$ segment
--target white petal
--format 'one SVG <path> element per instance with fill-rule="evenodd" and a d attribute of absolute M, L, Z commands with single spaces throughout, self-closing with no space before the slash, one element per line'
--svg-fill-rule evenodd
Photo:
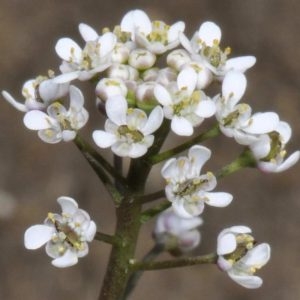
<path fill-rule="evenodd" d="M 81 58 L 82 50 L 78 44 L 71 39 L 69 38 L 62 38 L 60 39 L 59 39 L 55 47 L 55 49 L 58 55 L 64 60 L 69 62 L 71 61 L 77 63 L 79 62 Z"/>
<path fill-rule="evenodd" d="M 200 174 L 202 167 L 211 156 L 211 151 L 207 148 L 203 146 L 198 145 L 194 145 L 196 146 L 191 147 L 188 153 L 188 156 L 192 164 L 195 174 Z"/>
<path fill-rule="evenodd" d="M 132 144 L 129 150 L 127 155 L 132 158 L 137 158 L 142 156 L 146 153 L 148 148 L 143 144 L 135 143 L 137 144 Z"/>
<path fill-rule="evenodd" d="M 238 234 L 241 233 L 250 233 L 252 232 L 250 228 L 246 226 L 240 225 L 236 226 L 233 226 L 229 228 L 228 229 L 228 230 Z"/>
<path fill-rule="evenodd" d="M 249 275 L 242 275 L 236 274 L 230 271 L 229 270 L 228 274 L 235 282 L 242 286 L 246 288 L 252 289 L 259 288 L 262 284 L 263 282 L 261 278 L 257 276 Z"/>
<path fill-rule="evenodd" d="M 63 130 L 61 134 L 62 134 L 62 137 L 63 141 L 68 142 L 69 142 L 75 139 L 76 135 L 76 132 L 72 130 Z"/>
<path fill-rule="evenodd" d="M 210 192 L 205 194 L 207 198 L 206 203 L 211 206 L 220 207 L 224 207 L 228 206 L 231 202 L 233 198 L 233 197 L 231 194 L 223 192 Z"/>
<path fill-rule="evenodd" d="M 182 46 L 190 53 L 194 53 L 191 43 L 184 33 L 180 33 L 179 35 L 179 39 Z"/>
<path fill-rule="evenodd" d="M 152 30 L 152 25 L 150 20 L 145 12 L 141 10 L 132 10 L 127 13 L 123 18 L 120 25 L 122 31 L 129 32 L 133 34 L 134 33 L 136 29 L 141 32 L 142 32 L 146 35 L 148 35 Z"/>
<path fill-rule="evenodd" d="M 255 134 L 262 134 L 270 132 L 274 130 L 277 126 L 279 122 L 279 118 L 277 114 L 272 112 L 267 112 L 265 113 L 257 113 L 252 116 L 249 121 L 250 125 L 243 129 L 248 133 Z"/>
<path fill-rule="evenodd" d="M 296 151 L 287 158 L 284 162 L 280 164 L 276 170 L 276 172 L 282 172 L 290 168 L 299 161 L 300 155 L 300 151 Z"/>
<path fill-rule="evenodd" d="M 76 201 L 72 198 L 64 196 L 57 198 L 57 201 L 60 205 L 62 209 L 62 212 L 68 214 L 68 215 L 72 215 L 77 212 L 78 208 L 78 205 Z"/>
<path fill-rule="evenodd" d="M 86 42 L 90 41 L 94 41 L 97 40 L 98 36 L 97 32 L 91 27 L 89 25 L 82 23 L 80 24 L 79 25 L 79 31 L 82 37 Z"/>
<path fill-rule="evenodd" d="M 266 157 L 269 153 L 271 149 L 271 142 L 270 137 L 266 134 L 260 136 L 258 141 L 250 145 L 250 148 L 254 155 L 256 159 L 260 159 Z"/>
<path fill-rule="evenodd" d="M 113 33 L 109 32 L 108 32 L 101 36 L 101 37 L 98 42 L 100 45 L 100 53 L 101 57 L 105 56 L 111 52 L 115 46 L 116 42 L 116 37 Z"/>
<path fill-rule="evenodd" d="M 93 137 L 94 142 L 101 148 L 107 148 L 113 145 L 117 141 L 117 137 L 113 134 L 100 130 L 95 130 L 92 135 Z"/>
<path fill-rule="evenodd" d="M 62 74 L 57 76 L 53 79 L 53 83 L 54 82 L 58 84 L 67 83 L 72 81 L 78 78 L 80 73 L 79 71 L 75 71 L 73 72 L 64 73 Z"/>
<path fill-rule="evenodd" d="M 292 134 L 292 130 L 290 126 L 287 122 L 280 121 L 276 129 L 276 130 L 280 135 L 280 136 L 282 143 L 286 144 L 290 139 Z"/>
<path fill-rule="evenodd" d="M 193 68 L 189 67 L 187 67 L 180 72 L 177 79 L 177 84 L 179 89 L 187 89 L 189 95 L 193 94 L 192 93 L 195 89 L 197 82 L 197 74 Z"/>
<path fill-rule="evenodd" d="M 209 22 L 205 22 L 200 26 L 198 35 L 201 40 L 204 41 L 206 46 L 212 46 L 214 41 L 218 41 L 218 43 L 221 39 L 221 31 L 219 26 L 212 22 L 208 21 Z"/>
<path fill-rule="evenodd" d="M 236 249 L 237 245 L 236 239 L 234 234 L 230 233 L 226 233 L 228 234 L 221 235 L 218 237 L 217 250 L 217 254 L 220 255 L 225 255 L 231 253 Z"/>
<path fill-rule="evenodd" d="M 180 21 L 172 25 L 168 31 L 168 42 L 170 43 L 174 41 L 178 40 L 179 36 L 179 33 L 184 31 L 185 27 L 185 26 L 184 22 Z"/>
<path fill-rule="evenodd" d="M 162 86 L 158 84 L 158 85 L 155 86 L 154 91 L 154 95 L 158 102 L 164 106 L 167 106 L 172 104 L 173 102 L 170 94 L 165 87 Z"/>
<path fill-rule="evenodd" d="M 215 114 L 216 110 L 216 106 L 214 102 L 210 100 L 203 100 L 205 101 L 200 101 L 195 112 L 199 117 L 207 118 L 212 116 Z"/>
<path fill-rule="evenodd" d="M 55 231 L 54 227 L 49 226 L 45 225 L 34 225 L 27 229 L 24 235 L 24 243 L 26 248 L 29 249 L 33 250 L 39 248 L 45 244 L 50 240 L 52 236 Z"/>
<path fill-rule="evenodd" d="M 256 58 L 253 56 L 241 56 L 243 57 L 239 57 L 228 59 L 225 64 L 224 68 L 225 72 L 227 72 L 231 70 L 234 70 L 239 71 L 243 73 L 248 69 L 252 67 L 256 62 Z"/>
<path fill-rule="evenodd" d="M 24 104 L 20 103 L 13 98 L 8 92 L 4 91 L 2 91 L 2 95 L 5 99 L 7 101 L 14 107 L 18 110 L 22 112 L 26 112 L 27 110 L 26 106 Z"/>
<path fill-rule="evenodd" d="M 151 134 L 157 130 L 161 125 L 162 124 L 164 115 L 163 112 L 162 108 L 160 106 L 156 106 L 151 112 L 148 118 L 146 125 L 143 127 L 142 132 L 144 135 L 148 135 Z"/>
<path fill-rule="evenodd" d="M 192 125 L 187 119 L 175 115 L 172 120 L 171 124 L 171 128 L 173 132 L 181 136 L 188 136 L 192 135 L 194 130 Z"/>
<path fill-rule="evenodd" d="M 23 121 L 25 125 L 28 129 L 34 130 L 38 130 L 47 129 L 52 127 L 51 122 L 55 122 L 55 120 L 51 119 L 47 114 L 41 111 L 37 110 L 33 110 L 28 112 L 27 112 L 24 117 Z"/>
<path fill-rule="evenodd" d="M 67 250 L 64 254 L 64 255 L 53 260 L 52 261 L 51 263 L 56 267 L 62 268 L 69 267 L 74 265 L 78 262 L 78 258 L 75 252 L 71 251 L 72 250 Z"/>
<path fill-rule="evenodd" d="M 94 221 L 90 221 L 89 227 L 87 229 L 85 233 L 85 237 L 88 242 L 90 242 L 94 239 L 97 229 L 97 227 Z"/>
<path fill-rule="evenodd" d="M 269 245 L 270 244 L 264 243 L 256 246 L 252 249 L 249 252 L 248 250 L 247 254 L 240 260 L 248 266 L 254 266 L 261 267 L 265 265 L 269 260 L 270 259 L 271 249 Z"/>
<path fill-rule="evenodd" d="M 222 94 L 227 100 L 230 96 L 231 98 L 233 103 L 232 104 L 234 105 L 241 99 L 245 92 L 247 83 L 246 78 L 244 74 L 236 71 L 231 71 L 226 74 L 226 75 L 223 81 L 222 86 Z"/>
<path fill-rule="evenodd" d="M 106 112 L 110 120 L 112 121 L 119 126 L 122 125 L 126 124 L 126 117 L 128 105 L 126 100 L 123 96 L 119 95 L 111 97 L 106 100 Z"/>
<path fill-rule="evenodd" d="M 82 108 L 84 104 L 84 97 L 81 91 L 81 90 L 76 87 L 71 85 L 69 89 L 70 97 L 70 109 L 77 111 L 80 111 Z"/>

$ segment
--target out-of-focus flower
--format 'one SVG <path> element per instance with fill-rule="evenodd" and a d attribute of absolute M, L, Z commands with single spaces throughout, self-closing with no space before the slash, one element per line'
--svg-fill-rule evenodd
<path fill-rule="evenodd" d="M 118 156 L 136 158 L 144 155 L 149 147 L 154 143 L 154 135 L 151 135 L 161 126 L 163 119 L 163 112 L 161 107 L 157 106 L 153 109 L 148 118 L 145 112 L 139 109 L 135 109 L 129 108 L 126 99 L 120 95 L 109 98 L 106 102 L 106 112 L 109 119 L 105 122 L 105 131 L 101 130 L 97 130 L 93 132 L 93 138 L 98 147 L 105 148 L 111 147 L 112 151 Z"/>
<path fill-rule="evenodd" d="M 93 240 L 96 233 L 96 224 L 91 220 L 89 215 L 86 211 L 79 209 L 76 201 L 72 198 L 63 196 L 58 198 L 57 200 L 62 209 L 62 215 L 50 213 L 42 225 L 34 225 L 27 229 L 24 236 L 25 247 L 28 249 L 34 250 L 39 248 L 46 244 L 46 252 L 52 259 L 52 265 L 61 268 L 72 266 L 78 262 L 78 258 L 86 256 L 89 250 L 87 242 L 91 242 Z"/>
<path fill-rule="evenodd" d="M 265 243 L 257 245 L 251 234 L 251 229 L 245 226 L 233 226 L 233 227 L 225 229 L 218 235 L 217 254 L 219 255 L 218 264 L 221 270 L 226 271 L 230 278 L 243 287 L 251 289 L 258 288 L 262 285 L 263 281 L 261 278 L 255 275 L 256 271 L 265 265 L 269 261 L 271 250 L 269 244 Z"/>
<path fill-rule="evenodd" d="M 197 229 L 203 222 L 202 218 L 198 217 L 188 218 L 183 218 L 177 215 L 173 210 L 173 208 L 169 208 L 160 214 L 157 219 L 153 234 L 155 240 L 157 244 L 163 245 L 165 250 L 169 251 L 172 255 L 179 255 L 188 252 L 192 250 L 198 246 L 201 240 L 201 235 L 198 229 Z"/>
<path fill-rule="evenodd" d="M 117 38 L 113 33 L 107 32 L 100 36 L 89 26 L 85 24 L 80 24 L 79 27 L 80 32 L 86 43 L 85 47 L 82 49 L 76 42 L 69 38 L 63 38 L 59 39 L 55 47 L 55 49 L 58 55 L 63 61 L 60 67 L 61 72 L 64 73 L 55 78 L 55 82 L 69 82 L 75 79 L 78 79 L 84 81 L 90 79 L 98 73 L 103 71 L 111 65 L 111 57 L 114 47 L 116 46 Z"/>
<path fill-rule="evenodd" d="M 211 192 L 216 186 L 217 182 L 215 177 L 210 171 L 201 176 L 201 171 L 202 167 L 211 156 L 211 152 L 208 148 L 197 145 L 190 148 L 187 157 L 172 158 L 166 162 L 161 171 L 163 177 L 166 179 L 167 183 L 165 190 L 168 200 L 171 201 L 175 212 L 181 217 L 188 218 L 194 217 L 200 215 L 203 211 L 205 203 L 211 206 L 224 207 L 230 204 L 233 198 L 231 194 L 223 192 Z"/>
<path fill-rule="evenodd" d="M 260 135 L 273 131 L 278 126 L 279 118 L 277 114 L 273 112 L 257 113 L 251 115 L 252 110 L 248 104 L 242 103 L 238 103 L 245 93 L 247 83 L 245 75 L 240 72 L 234 71 L 229 71 L 225 77 L 222 84 L 222 97 L 216 97 L 216 104 L 217 108 L 216 117 L 220 125 L 221 130 L 227 137 L 234 137 L 237 142 L 243 145 L 249 145 L 257 140 Z"/>
<path fill-rule="evenodd" d="M 289 157 L 285 159 L 287 152 L 285 148 L 292 135 L 292 130 L 289 124 L 285 122 L 280 121 L 277 127 L 273 131 L 266 134 L 260 136 L 257 141 L 253 143 L 249 146 L 254 156 L 257 160 L 257 164 L 259 168 L 263 171 L 268 172 L 281 172 L 286 170 L 291 167 L 299 161 L 300 155 L 300 151 L 296 151 L 289 156 Z"/>
<path fill-rule="evenodd" d="M 185 68 L 178 75 L 176 84 L 171 85 L 167 88 L 159 84 L 154 88 L 154 94 L 159 103 L 163 105 L 164 114 L 167 119 L 171 119 L 171 127 L 172 131 L 181 136 L 188 136 L 192 135 L 194 131 L 193 127 L 200 125 L 204 119 L 213 116 L 216 110 L 215 103 L 200 90 L 195 90 L 197 81 L 197 73 L 191 68 Z"/>
<path fill-rule="evenodd" d="M 22 94 L 25 99 L 25 102 L 19 101 L 12 97 L 11 94 L 6 91 L 2 91 L 2 96 L 13 106 L 18 110 L 23 112 L 27 112 L 31 110 L 44 110 L 54 101 L 59 99 L 67 94 L 69 89 L 69 84 L 65 83 L 61 84 L 54 82 L 53 78 L 49 78 L 45 76 L 40 76 L 35 79 L 31 79 L 25 82 L 22 89 Z"/>
<path fill-rule="evenodd" d="M 69 92 L 70 94 L 70 106 L 68 110 L 59 102 L 55 102 L 48 106 L 47 113 L 37 110 L 32 110 L 26 113 L 23 120 L 26 127 L 32 130 L 37 130 L 39 136 L 44 142 L 51 143 L 57 143 L 62 140 L 67 141 L 73 140 L 76 136 L 76 132 L 85 125 L 88 120 L 88 113 L 83 106 L 84 104 L 84 99 L 80 90 L 74 86 L 70 86 Z"/>
<path fill-rule="evenodd" d="M 185 30 L 185 24 L 181 21 L 177 22 L 170 26 L 161 21 L 155 21 L 151 22 L 149 18 L 145 12 L 141 10 L 132 10 L 127 13 L 123 18 L 120 25 L 121 31 L 131 33 L 131 39 L 136 43 L 138 47 L 144 48 L 155 54 L 161 54 L 165 52 L 178 46 L 179 44 L 179 34 Z"/>

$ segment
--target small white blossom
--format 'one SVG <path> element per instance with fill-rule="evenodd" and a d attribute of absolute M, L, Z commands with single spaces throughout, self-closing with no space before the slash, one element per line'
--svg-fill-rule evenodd
<path fill-rule="evenodd" d="M 263 171 L 268 172 L 280 172 L 284 171 L 288 169 L 298 162 L 300 155 L 300 151 L 296 151 L 287 158 L 286 157 L 287 152 L 285 148 L 292 135 L 292 130 L 288 123 L 280 121 L 277 127 L 273 131 L 268 133 L 260 136 L 257 141 L 253 143 L 249 146 L 254 156 L 257 160 L 257 164 L 259 168 Z"/>
<path fill-rule="evenodd" d="M 120 95 L 109 98 L 106 102 L 106 112 L 109 118 L 105 124 L 105 131 L 101 130 L 97 130 L 93 132 L 93 138 L 98 147 L 105 148 L 111 147 L 112 151 L 118 156 L 136 158 L 144 155 L 149 147 L 154 143 L 154 135 L 151 134 L 161 126 L 163 119 L 163 113 L 162 109 L 159 105 L 153 109 L 148 118 L 145 112 L 139 109 L 135 109 L 129 108 L 126 99 Z"/>
<path fill-rule="evenodd" d="M 195 90 L 197 81 L 197 73 L 191 68 L 186 68 L 179 73 L 176 84 L 170 84 L 169 89 L 159 84 L 155 87 L 154 92 L 155 96 L 159 103 L 163 105 L 164 114 L 167 119 L 171 119 L 171 128 L 174 133 L 183 136 L 189 136 L 193 134 L 194 130 L 193 128 L 201 124 L 205 118 L 211 117 L 216 111 L 215 103 L 210 99 L 200 90 Z"/>
<path fill-rule="evenodd" d="M 225 229 L 219 234 L 217 243 L 218 265 L 222 271 L 226 271 L 230 278 L 243 287 L 251 289 L 259 288 L 263 282 L 261 278 L 255 275 L 256 271 L 265 265 L 269 261 L 271 250 L 269 244 L 265 243 L 257 245 L 251 234 L 251 229 L 245 226 L 233 226 L 233 227 Z"/>
<path fill-rule="evenodd" d="M 212 22 L 208 21 L 203 23 L 190 41 L 187 38 L 184 34 L 180 34 L 180 39 L 181 43 L 186 50 L 191 54 L 193 60 L 197 62 L 202 64 L 202 66 L 206 68 L 215 75 L 217 79 L 221 79 L 225 76 L 228 71 L 233 70 L 237 71 L 244 72 L 255 64 L 256 60 L 255 56 L 245 56 L 228 59 L 227 58 L 231 51 L 229 47 L 224 50 L 220 49 L 221 34 L 221 30 L 218 25 Z"/>
<path fill-rule="evenodd" d="M 55 47 L 55 49 L 58 55 L 63 61 L 60 67 L 60 69 L 63 74 L 56 77 L 55 81 L 60 83 L 67 82 L 77 79 L 84 81 L 90 79 L 98 73 L 103 71 L 109 67 L 111 63 L 111 55 L 117 41 L 117 37 L 111 32 L 107 32 L 100 36 L 91 28 L 87 25 L 80 23 L 79 28 L 80 32 L 86 43 L 85 47 L 82 49 L 76 42 L 69 38 L 63 38 L 59 39 Z"/>
<path fill-rule="evenodd" d="M 2 91 L 3 97 L 13 106 L 18 110 L 23 112 L 27 112 L 31 110 L 43 110 L 47 108 L 49 104 L 55 100 L 59 99 L 67 94 L 69 89 L 69 84 L 67 83 L 61 84 L 55 83 L 53 79 L 44 76 L 40 76 L 35 79 L 31 79 L 25 82 L 22 89 L 22 94 L 25 99 L 24 104 L 14 98 L 6 91 Z"/>
<path fill-rule="evenodd" d="M 80 90 L 74 86 L 70 86 L 69 92 L 70 94 L 70 106 L 68 110 L 59 102 L 55 102 L 48 106 L 47 113 L 37 110 L 32 110 L 26 113 L 23 120 L 26 127 L 31 130 L 38 130 L 38 135 L 44 142 L 51 143 L 57 143 L 62 140 L 67 141 L 73 140 L 76 136 L 76 132 L 85 125 L 88 120 L 88 113 L 83 106 L 84 104 L 84 99 Z"/>
<path fill-rule="evenodd" d="M 155 21 L 151 22 L 149 18 L 145 12 L 141 10 L 132 10 L 127 13 L 123 18 L 121 22 L 121 29 L 123 32 L 127 32 L 131 34 L 131 38 L 138 46 L 146 49 L 155 54 L 161 54 L 165 52 L 178 46 L 179 44 L 179 37 L 180 33 L 184 31 L 186 25 L 181 21 L 177 22 L 170 26 L 161 21 Z"/>
<path fill-rule="evenodd" d="M 89 215 L 86 211 L 79 209 L 76 201 L 69 197 L 61 196 L 57 200 L 61 207 L 62 211 L 62 215 L 50 213 L 43 224 L 32 226 L 26 230 L 24 237 L 24 244 L 27 249 L 34 250 L 39 248 L 46 244 L 46 252 L 52 259 L 52 265 L 60 268 L 69 267 L 76 264 L 78 262 L 78 258 L 86 256 L 89 250 L 87 242 L 91 242 L 93 240 L 96 233 L 96 224 L 91 220 Z"/>
<path fill-rule="evenodd" d="M 160 214 L 157 219 L 153 234 L 155 239 L 157 243 L 163 245 L 166 250 L 167 250 L 172 254 L 176 255 L 188 252 L 192 250 L 198 246 L 201 240 L 201 235 L 198 229 L 197 229 L 203 222 L 202 218 L 198 217 L 188 218 L 183 218 L 177 215 L 171 207 Z"/>
<path fill-rule="evenodd" d="M 245 93 L 247 83 L 245 75 L 243 73 L 235 71 L 231 71 L 226 74 L 222 84 L 222 97 L 217 97 L 216 102 L 217 108 L 216 117 L 220 125 L 220 129 L 226 136 L 235 138 L 237 142 L 243 145 L 249 145 L 258 139 L 259 135 L 273 131 L 278 124 L 279 118 L 277 114 L 272 112 L 258 113 L 251 115 L 252 110 L 248 104 L 242 103 L 238 103 Z"/>
<path fill-rule="evenodd" d="M 211 206 L 224 207 L 230 204 L 233 198 L 231 194 L 223 192 L 210 192 L 216 187 L 217 183 L 215 176 L 211 172 L 201 175 L 201 171 L 202 167 L 211 156 L 211 152 L 208 148 L 197 145 L 192 147 L 191 147 L 188 153 L 188 157 L 171 158 L 166 162 L 161 171 L 163 177 L 166 179 L 167 183 L 165 190 L 167 198 L 171 202 L 175 212 L 181 217 L 188 218 L 200 215 L 203 211 L 205 203 Z"/>

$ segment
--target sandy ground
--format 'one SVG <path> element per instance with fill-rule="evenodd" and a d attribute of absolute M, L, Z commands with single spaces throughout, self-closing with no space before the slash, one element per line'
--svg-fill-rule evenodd
<path fill-rule="evenodd" d="M 77 26 L 81 21 L 99 29 L 119 23 L 124 13 L 133 8 L 144 8 L 152 18 L 165 20 L 168 24 L 182 19 L 187 25 L 187 32 L 192 33 L 204 20 L 212 20 L 218 23 L 223 31 L 223 45 L 232 47 L 234 56 L 245 54 L 256 55 L 258 63 L 248 74 L 248 88 L 244 100 L 252 105 L 254 111 L 275 111 L 293 126 L 293 140 L 289 146 L 290 151 L 299 148 L 300 132 L 299 118 L 300 106 L 300 61 L 299 57 L 300 39 L 300 3 L 295 0 L 236 0 L 118 1 L 68 0 L 64 1 L 0 0 L 0 71 L 0 89 L 6 89 L 18 97 L 24 81 L 59 65 L 54 46 L 57 39 L 66 36 L 79 40 Z M 93 243 L 88 256 L 75 267 L 63 270 L 52 267 L 49 259 L 42 250 L 36 252 L 28 251 L 23 247 L 23 233 L 28 226 L 41 222 L 49 211 L 57 211 L 56 198 L 61 195 L 73 196 L 92 216 L 102 231 L 112 233 L 115 221 L 111 202 L 98 180 L 75 147 L 71 144 L 48 145 L 41 142 L 34 133 L 27 130 L 22 124 L 22 115 L 2 100 L 0 104 L 0 262 L 0 298 L 9 300 L 28 299 L 32 300 L 53 299 L 93 300 L 97 298 L 106 265 L 109 247 L 102 243 Z M 266 241 L 272 245 L 272 258 L 270 264 L 259 273 L 264 279 L 264 286 L 258 290 L 247 290 L 236 285 L 214 266 L 198 266 L 177 270 L 147 272 L 143 277 L 132 299 L 213 300 L 256 299 L 295 300 L 300 298 L 300 267 L 299 164 L 283 174 L 267 175 L 254 170 L 246 170 L 225 179 L 219 183 L 219 190 L 231 191 L 235 198 L 231 206 L 225 209 L 208 208 L 204 215 L 205 223 L 202 229 L 203 242 L 196 253 L 207 253 L 214 249 L 217 234 L 224 227 L 239 224 L 251 225 L 258 241 Z M 220 167 L 235 157 L 241 150 L 230 141 L 223 138 L 206 144 L 212 148 L 215 157 L 209 165 L 213 170 Z M 139 245 L 138 256 L 142 255 L 153 245 L 150 236 L 153 223 L 143 229 L 140 239 L 144 241 Z M 102 127 L 100 117 L 95 111 L 84 133 L 88 138 L 93 129 Z M 148 190 L 158 189 L 163 183 L 159 176 L 152 176 L 148 184 Z M 91 91 L 86 98 L 91 111 L 94 106 L 94 97 Z M 170 139 L 169 144 L 179 141 Z M 156 168 L 154 175 L 159 174 Z"/>

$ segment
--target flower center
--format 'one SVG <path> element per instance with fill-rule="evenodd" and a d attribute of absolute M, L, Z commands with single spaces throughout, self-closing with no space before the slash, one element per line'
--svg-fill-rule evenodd
<path fill-rule="evenodd" d="M 249 250 L 252 249 L 256 242 L 252 236 L 248 234 L 238 234 L 236 237 L 237 246 L 234 252 L 224 255 L 225 259 L 226 259 L 233 262 L 233 263 L 237 262 L 243 257 L 244 257 Z"/>
<path fill-rule="evenodd" d="M 221 50 L 219 46 L 219 42 L 215 40 L 212 46 L 206 46 L 204 45 L 201 50 L 201 54 L 208 60 L 210 64 L 216 68 L 217 68 L 224 65 L 227 59 L 227 56 L 230 54 L 231 50 L 229 47 L 225 48 L 224 51 Z"/>
<path fill-rule="evenodd" d="M 148 33 L 147 39 L 152 42 L 159 42 L 165 45 L 168 43 L 168 31 L 170 27 L 170 26 L 160 21 L 153 21 L 152 24 L 152 31 L 149 35 Z"/>
<path fill-rule="evenodd" d="M 281 149 L 283 146 L 281 141 L 280 139 L 280 135 L 278 132 L 274 131 L 268 134 L 271 140 L 271 144 L 270 151 L 267 156 L 260 160 L 267 162 L 268 162 L 274 159 L 279 155 L 282 157 L 284 157 L 286 153 L 286 151 Z"/>
<path fill-rule="evenodd" d="M 181 197 L 187 196 L 195 193 L 202 189 L 203 189 L 203 185 L 208 183 L 209 180 L 206 178 L 192 178 L 194 179 L 190 179 L 184 182 L 179 184 L 177 189 L 175 193 L 174 194 Z"/>
<path fill-rule="evenodd" d="M 178 96 L 181 98 L 179 102 L 173 105 L 173 111 L 174 115 L 178 115 L 179 116 L 184 115 L 184 110 L 188 109 L 186 108 L 191 108 L 195 105 L 196 105 L 200 102 L 201 94 L 200 96 L 200 91 L 194 91 L 191 96 L 187 96 L 185 92 L 187 91 L 183 89 L 181 90 L 180 90 L 177 96 Z"/>
<path fill-rule="evenodd" d="M 118 132 L 120 135 L 121 136 L 125 137 L 126 139 L 135 143 L 141 142 L 144 138 L 144 135 L 139 130 L 131 129 L 126 125 L 122 125 L 118 127 Z"/>

